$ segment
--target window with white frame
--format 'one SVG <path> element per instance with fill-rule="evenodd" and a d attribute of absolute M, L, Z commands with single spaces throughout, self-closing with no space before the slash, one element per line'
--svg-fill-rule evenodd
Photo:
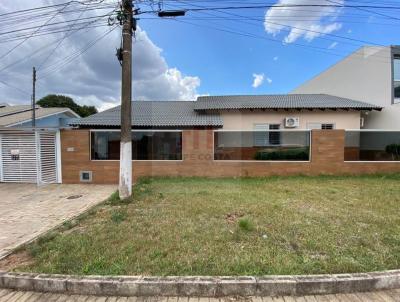
<path fill-rule="evenodd" d="M 281 134 L 279 131 L 275 131 L 280 129 L 280 124 L 268 124 L 264 123 L 266 124 L 254 124 L 254 146 L 260 147 L 274 145 L 280 145 L 281 143 Z M 271 130 L 276 130 L 274 131 L 269 131 Z"/>
<path fill-rule="evenodd" d="M 327 130 L 331 130 L 335 129 L 335 124 L 333 123 L 307 123 L 308 129 L 312 129 Z"/>

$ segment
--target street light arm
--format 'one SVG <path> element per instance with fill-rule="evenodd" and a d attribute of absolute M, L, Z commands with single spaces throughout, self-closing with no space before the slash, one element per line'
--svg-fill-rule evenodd
<path fill-rule="evenodd" d="M 159 11 L 158 13 L 158 17 L 174 17 L 185 16 L 186 12 L 187 11 L 181 10 L 170 10 L 168 11 Z"/>

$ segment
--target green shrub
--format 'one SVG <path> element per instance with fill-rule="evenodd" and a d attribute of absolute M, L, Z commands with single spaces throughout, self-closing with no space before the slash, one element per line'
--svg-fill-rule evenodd
<path fill-rule="evenodd" d="M 258 151 L 255 156 L 256 161 L 257 160 L 305 160 L 303 161 L 309 160 L 309 152 L 308 148 L 294 148 L 292 149 L 281 150 L 273 151 Z"/>
<path fill-rule="evenodd" d="M 254 227 L 250 220 L 247 218 L 243 218 L 238 221 L 239 228 L 244 231 L 253 231 L 254 229 Z"/>

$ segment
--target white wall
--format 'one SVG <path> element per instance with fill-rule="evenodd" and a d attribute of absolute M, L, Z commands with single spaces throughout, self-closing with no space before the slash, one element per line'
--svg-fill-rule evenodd
<path fill-rule="evenodd" d="M 297 94 L 322 93 L 363 101 L 373 104 L 384 106 L 389 106 L 392 102 L 392 92 L 391 51 L 390 47 L 363 47 L 357 51 L 295 89 L 291 93 Z"/>
<path fill-rule="evenodd" d="M 323 72 L 295 89 L 291 93 L 296 94 L 319 93 L 329 94 L 366 102 L 384 107 L 386 108 L 381 112 L 375 111 L 366 116 L 364 128 L 391 129 L 400 129 L 400 107 L 397 105 L 392 105 L 393 92 L 392 87 L 392 54 L 391 47 L 380 47 L 368 46 L 360 49 Z"/>
<path fill-rule="evenodd" d="M 334 123 L 336 129 L 360 129 L 360 111 L 305 111 L 252 111 L 222 111 L 220 112 L 224 125 L 223 130 L 248 130 L 252 131 L 254 128 L 254 124 L 261 124 L 265 123 L 270 124 L 281 124 L 282 128 L 284 128 L 284 121 L 285 117 L 300 117 L 300 127 L 296 129 L 308 129 L 308 123 Z"/>
<path fill-rule="evenodd" d="M 380 112 L 375 111 L 369 112 L 365 119 L 365 128 L 372 129 L 379 129 L 396 130 L 400 129 L 400 104 L 393 104 L 392 106 L 386 107 Z"/>

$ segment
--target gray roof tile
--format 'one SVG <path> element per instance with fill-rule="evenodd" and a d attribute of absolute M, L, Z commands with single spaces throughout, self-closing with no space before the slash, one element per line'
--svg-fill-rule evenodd
<path fill-rule="evenodd" d="M 346 109 L 369 110 L 375 109 L 378 110 L 382 109 L 381 107 L 367 103 L 325 94 L 289 94 L 287 95 L 245 95 L 223 96 L 209 96 L 199 97 L 195 105 L 195 110 L 211 110 L 234 109 Z"/>
<path fill-rule="evenodd" d="M 134 101 L 132 104 L 132 126 L 137 127 L 182 127 L 205 126 L 213 126 L 218 127 L 223 125 L 222 119 L 220 118 L 219 114 L 201 113 L 194 111 L 194 101 Z M 82 119 L 78 119 L 69 124 L 79 126 L 104 126 L 113 127 L 120 126 L 120 106 L 118 106 L 113 108 Z"/>

